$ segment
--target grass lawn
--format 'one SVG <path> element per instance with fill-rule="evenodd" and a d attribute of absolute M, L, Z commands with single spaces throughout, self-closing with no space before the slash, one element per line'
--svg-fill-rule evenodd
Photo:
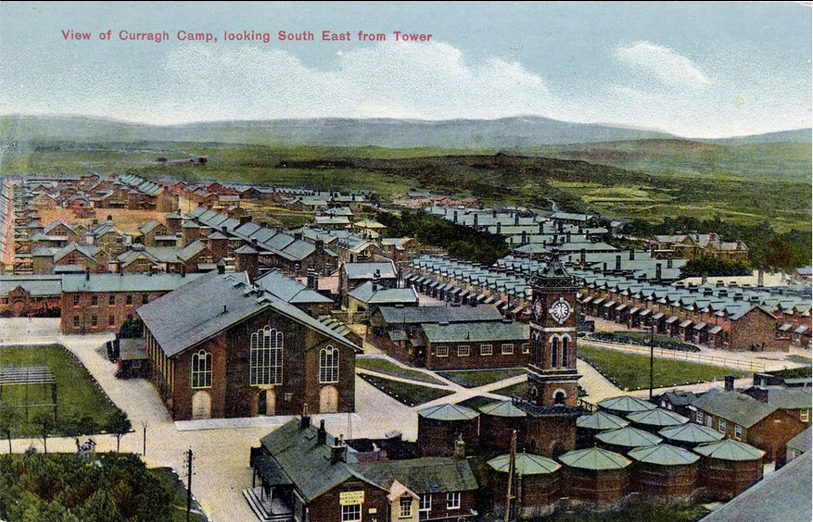
<path fill-rule="evenodd" d="M 360 377 L 378 389 L 402 403 L 411 407 L 426 403 L 445 396 L 453 394 L 453 392 L 441 389 L 411 384 L 370 375 L 360 374 Z"/>
<path fill-rule="evenodd" d="M 802 364 L 809 364 L 813 363 L 813 359 L 809 357 L 798 355 L 790 355 L 785 358 L 790 361 Z"/>
<path fill-rule="evenodd" d="M 604 350 L 579 346 L 579 357 L 587 362 L 620 388 L 627 390 L 643 389 L 649 387 L 649 375 L 650 361 L 649 356 L 624 353 L 611 350 Z M 683 361 L 656 358 L 654 364 L 654 388 L 717 380 L 722 380 L 725 375 L 731 374 L 741 377 L 747 375 L 743 370 Z"/>
<path fill-rule="evenodd" d="M 171 505 L 172 513 L 172 522 L 186 522 L 186 490 L 185 485 L 172 469 L 167 467 L 147 469 L 147 471 L 161 482 L 165 489 L 172 492 L 173 497 Z M 197 501 L 193 499 L 192 504 L 192 509 L 190 515 L 190 521 L 197 522 L 208 522 L 208 519 L 201 512 L 200 506 Z M 194 482 L 193 484 L 193 494 L 194 492 Z"/>
<path fill-rule="evenodd" d="M 509 398 L 515 395 L 521 397 L 525 397 L 527 392 L 527 382 L 522 382 L 492 391 L 492 393 L 505 396 Z"/>
<path fill-rule="evenodd" d="M 386 359 L 378 358 L 356 358 L 356 367 L 378 372 L 396 377 L 422 382 L 442 385 L 446 385 L 442 381 L 422 372 L 404 368 Z"/>
<path fill-rule="evenodd" d="M 0 347 L 0 367 L 15 366 L 47 366 L 53 374 L 57 385 L 57 427 L 54 435 L 67 434 L 64 430 L 69 420 L 74 422 L 87 417 L 97 426 L 97 430 L 89 431 L 84 434 L 105 430 L 108 420 L 117 409 L 83 366 L 63 347 L 59 345 L 51 346 L 19 347 Z M 29 407 L 29 422 L 25 421 L 25 408 L 19 407 L 12 409 L 19 413 L 12 429 L 12 437 L 33 436 L 37 434 L 35 427 L 30 421 L 40 412 L 53 413 L 52 407 Z M 50 385 L 30 385 L 28 392 L 28 403 L 50 403 L 52 399 Z M 0 403 L 5 404 L 25 403 L 25 386 L 4 386 Z"/>
<path fill-rule="evenodd" d="M 456 404 L 478 411 L 480 407 L 493 403 L 498 402 L 498 400 L 486 397 L 480 396 L 476 396 L 465 400 Z"/>
<path fill-rule="evenodd" d="M 504 368 L 502 369 L 470 370 L 448 371 L 441 371 L 437 372 L 440 376 L 466 388 L 473 388 L 489 384 L 520 375 L 526 374 L 526 368 Z"/>
<path fill-rule="evenodd" d="M 694 505 L 681 509 L 674 509 L 643 505 L 634 505 L 622 511 L 611 513 L 565 512 L 560 512 L 544 519 L 548 522 L 593 522 L 597 521 L 606 522 L 649 522 L 655 520 L 659 522 L 691 522 L 699 520 L 709 512 L 701 505 Z"/>

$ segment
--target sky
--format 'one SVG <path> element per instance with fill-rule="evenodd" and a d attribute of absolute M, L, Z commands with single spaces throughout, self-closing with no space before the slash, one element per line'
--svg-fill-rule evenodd
<path fill-rule="evenodd" d="M 482 119 L 532 115 L 583 123 L 598 123 L 658 130 L 688 137 L 730 137 L 812 127 L 811 7 L 789 2 L 551 2 L 400 2 L 388 3 L 334 2 L 276 3 L 160 2 L 1 2 L 0 7 L 0 114 L 81 115 L 152 124 L 178 124 L 205 121 L 341 117 L 351 118 Z M 120 32 L 169 34 L 162 42 L 121 39 Z M 238 34 L 269 33 L 270 41 L 228 41 L 225 33 Z M 313 33 L 314 41 L 278 41 L 279 33 Z M 179 33 L 210 33 L 218 42 L 179 40 Z M 395 32 L 432 36 L 416 42 L 395 41 Z M 358 31 L 386 36 L 385 42 L 359 42 Z M 338 35 L 350 31 L 350 41 L 322 41 L 323 30 Z M 70 30 L 91 35 L 88 41 L 63 37 Z"/>

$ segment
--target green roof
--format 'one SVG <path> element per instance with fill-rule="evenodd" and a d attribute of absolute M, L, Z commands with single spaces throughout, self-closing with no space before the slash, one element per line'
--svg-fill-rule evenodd
<path fill-rule="evenodd" d="M 606 399 L 598 403 L 598 406 L 603 409 L 623 412 L 628 413 L 633 413 L 655 409 L 657 406 L 654 404 L 637 398 L 632 396 L 625 395 Z"/>
<path fill-rule="evenodd" d="M 185 275 L 166 273 L 157 273 L 153 274 L 143 273 L 136 274 L 116 273 L 102 273 L 100 274 L 80 275 L 72 274 L 63 276 L 62 283 L 62 288 L 65 293 L 78 292 L 135 292 L 170 291 L 183 286 L 199 278 L 204 274 L 190 273 Z"/>
<path fill-rule="evenodd" d="M 645 431 L 628 426 L 627 427 L 608 431 L 597 434 L 596 438 L 602 442 L 609 445 L 627 447 L 631 448 L 636 447 L 651 446 L 659 443 L 662 439 Z"/>
<path fill-rule="evenodd" d="M 442 324 L 428 323 L 420 324 L 430 343 L 455 342 L 524 341 L 529 340 L 529 327 L 519 322 L 506 323 L 501 321 L 496 322 L 477 322 Z"/>
<path fill-rule="evenodd" d="M 531 454 L 521 453 L 516 456 L 516 472 L 520 475 L 535 475 L 552 473 L 560 469 L 561 465 L 555 461 L 542 456 Z M 510 465 L 510 454 L 499 456 L 488 461 L 487 464 L 496 471 L 508 473 Z"/>
<path fill-rule="evenodd" d="M 680 425 L 688 423 L 689 419 L 678 414 L 659 408 L 627 415 L 627 419 L 635 423 L 650 426 L 662 427 Z"/>
<path fill-rule="evenodd" d="M 637 448 L 628 452 L 628 456 L 637 461 L 645 463 L 668 466 L 683 465 L 689 465 L 698 461 L 700 457 L 690 451 L 674 446 L 663 444 L 653 446 Z"/>
<path fill-rule="evenodd" d="M 478 490 L 478 484 L 467 459 L 463 459 L 430 457 L 414 459 L 387 461 L 381 461 L 353 464 L 348 466 L 354 474 L 382 488 L 389 490 L 392 484 L 396 480 L 417 494 Z"/>
<path fill-rule="evenodd" d="M 710 428 L 694 423 L 688 423 L 682 425 L 672 426 L 661 429 L 658 434 L 665 439 L 672 441 L 677 441 L 698 444 L 718 441 L 724 438 L 724 434 Z"/>
<path fill-rule="evenodd" d="M 502 401 L 480 406 L 479 411 L 484 414 L 500 417 L 527 417 L 527 413 L 512 404 L 512 401 Z"/>
<path fill-rule="evenodd" d="M 479 413 L 467 407 L 451 404 L 442 405 L 426 408 L 418 411 L 418 415 L 428 419 L 450 421 L 470 420 L 478 417 Z"/>
<path fill-rule="evenodd" d="M 748 428 L 759 422 L 777 410 L 777 406 L 763 403 L 745 394 L 735 391 L 727 391 L 719 388 L 715 388 L 703 394 L 691 403 L 698 409 L 709 414 Z"/>
<path fill-rule="evenodd" d="M 575 450 L 571 451 L 559 457 L 560 461 L 569 467 L 590 470 L 607 470 L 622 469 L 630 465 L 632 461 L 619 454 L 598 447 L 588 448 L 589 449 Z"/>
<path fill-rule="evenodd" d="M 629 422 L 617 416 L 602 411 L 598 411 L 592 414 L 584 415 L 577 418 L 576 425 L 580 428 L 584 428 L 596 430 L 611 430 L 623 428 L 627 426 Z"/>
<path fill-rule="evenodd" d="M 730 439 L 725 439 L 720 441 L 697 446 L 694 451 L 704 456 L 721 460 L 738 461 L 748 461 L 758 459 L 765 455 L 765 452 L 754 447 L 748 444 Z"/>

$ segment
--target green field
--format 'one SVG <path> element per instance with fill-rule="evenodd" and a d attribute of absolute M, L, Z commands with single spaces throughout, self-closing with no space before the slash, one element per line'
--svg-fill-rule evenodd
<path fill-rule="evenodd" d="M 171 522 L 186 522 L 186 505 L 187 503 L 185 486 L 171 468 L 152 468 L 147 470 L 152 476 L 156 478 L 167 491 L 171 492 L 172 498 L 170 507 L 171 513 Z M 192 509 L 190 513 L 190 521 L 195 522 L 208 522 L 207 517 L 201 513 L 200 506 L 197 501 L 193 499 L 192 504 Z"/>
<path fill-rule="evenodd" d="M 53 374 L 57 384 L 57 427 L 53 435 L 70 434 L 74 430 L 87 434 L 105 431 L 110 418 L 118 410 L 83 366 L 61 345 L 21 347 L 0 347 L 0 367 L 17 366 L 47 366 Z M 52 413 L 54 408 L 29 406 L 28 421 L 25 420 L 25 407 L 8 408 L 16 412 L 17 416 L 12 426 L 12 437 L 36 436 L 38 430 L 32 421 L 39 412 Z M 0 402 L 3 406 L 26 403 L 25 385 L 3 386 Z M 29 385 L 28 390 L 28 404 L 52 402 L 50 386 L 40 385 Z"/>
<path fill-rule="evenodd" d="M 411 407 L 417 406 L 440 398 L 455 393 L 441 389 L 411 384 L 400 381 L 396 381 L 366 374 L 359 374 L 360 377 L 384 393 L 404 404 Z"/>
<path fill-rule="evenodd" d="M 449 371 L 442 371 L 436 372 L 442 377 L 466 388 L 473 388 L 497 382 L 527 373 L 525 368 L 505 368 L 503 369 L 471 370 Z"/>
<path fill-rule="evenodd" d="M 641 505 L 634 505 L 619 512 L 603 513 L 592 513 L 580 511 L 576 512 L 561 512 L 545 518 L 545 522 L 649 522 L 653 521 L 664 522 L 695 522 L 708 514 L 708 510 L 699 504 L 680 509 Z"/>
<path fill-rule="evenodd" d="M 620 388 L 624 390 L 645 389 L 649 387 L 649 378 L 650 358 L 647 356 L 579 346 L 579 358 L 587 362 Z M 725 375 L 732 374 L 739 378 L 746 375 L 742 370 L 690 362 L 656 358 L 654 362 L 654 387 L 657 388 L 717 380 L 722 380 Z"/>
<path fill-rule="evenodd" d="M 809 365 L 813 362 L 813 358 L 805 356 L 797 355 L 788 355 L 786 359 L 793 362 Z"/>
<path fill-rule="evenodd" d="M 492 393 L 505 396 L 509 398 L 513 396 L 525 397 L 527 392 L 527 382 L 522 382 L 492 391 Z"/>
<path fill-rule="evenodd" d="M 378 358 L 360 358 L 356 358 L 356 367 L 365 369 L 405 379 L 416 381 L 441 385 L 446 385 L 442 381 L 426 373 L 402 367 L 386 359 Z"/>

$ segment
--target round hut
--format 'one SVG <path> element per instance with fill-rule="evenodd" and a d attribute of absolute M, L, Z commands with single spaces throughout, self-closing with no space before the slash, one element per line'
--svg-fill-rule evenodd
<path fill-rule="evenodd" d="M 480 443 L 481 447 L 499 450 L 510 450 L 512 432 L 516 429 L 518 442 L 524 440 L 525 424 L 527 414 L 516 406 L 510 401 L 503 401 L 485 405 L 479 408 L 480 414 Z"/>
<path fill-rule="evenodd" d="M 612 414 L 624 417 L 629 414 L 651 410 L 656 408 L 656 405 L 647 401 L 626 395 L 606 399 L 598 403 L 598 407 L 602 410 Z"/>
<path fill-rule="evenodd" d="M 699 459 L 698 455 L 685 449 L 665 444 L 660 444 L 655 446 L 636 448 L 626 454 L 635 461 L 633 468 L 633 487 L 637 492 L 650 495 L 671 497 L 690 496 L 698 488 L 699 467 L 697 463 Z"/>
<path fill-rule="evenodd" d="M 656 408 L 650 410 L 629 414 L 625 417 L 633 423 L 634 427 L 656 434 L 662 429 L 666 427 L 683 425 L 689 422 L 688 418 L 661 408 Z"/>
<path fill-rule="evenodd" d="M 561 482 L 560 463 L 539 455 L 520 453 L 516 455 L 516 471 L 513 486 L 515 516 L 526 517 L 538 516 L 550 510 L 553 504 L 560 498 Z M 488 488 L 492 497 L 492 502 L 496 512 L 504 513 L 508 484 L 508 479 L 510 463 L 510 454 L 504 454 L 488 461 Z"/>
<path fill-rule="evenodd" d="M 725 439 L 720 441 L 697 446 L 694 451 L 704 457 L 701 462 L 701 482 L 712 495 L 721 500 L 727 500 L 737 495 L 761 479 L 763 475 L 762 459 L 765 452 L 748 444 L 730 439 Z"/>
<path fill-rule="evenodd" d="M 418 429 L 417 444 L 421 456 L 453 456 L 455 452 L 455 441 L 461 436 L 468 447 L 467 451 L 473 451 L 478 447 L 479 431 L 479 413 L 469 408 L 451 404 L 426 408 L 418 411 Z"/>
<path fill-rule="evenodd" d="M 662 438 L 645 431 L 630 426 L 619 429 L 602 432 L 594 436 L 600 446 L 611 451 L 615 451 L 625 453 L 632 449 L 642 447 L 652 446 L 661 442 Z"/>
<path fill-rule="evenodd" d="M 606 431 L 623 428 L 630 424 L 628 421 L 620 417 L 602 411 L 598 411 L 594 413 L 583 415 L 577 418 L 576 422 L 577 430 L 577 449 L 590 447 L 594 445 L 594 438 L 596 434 Z"/>
<path fill-rule="evenodd" d="M 725 436 L 718 431 L 695 423 L 689 423 L 681 425 L 672 426 L 661 429 L 658 434 L 670 444 L 681 447 L 685 449 L 692 449 L 701 444 L 716 442 L 722 440 Z"/>
<path fill-rule="evenodd" d="M 630 477 L 628 467 L 633 462 L 620 454 L 597 447 L 571 451 L 558 458 L 565 466 L 565 471 L 567 486 L 566 490 L 572 499 L 597 502 L 617 500 L 628 493 Z"/>

